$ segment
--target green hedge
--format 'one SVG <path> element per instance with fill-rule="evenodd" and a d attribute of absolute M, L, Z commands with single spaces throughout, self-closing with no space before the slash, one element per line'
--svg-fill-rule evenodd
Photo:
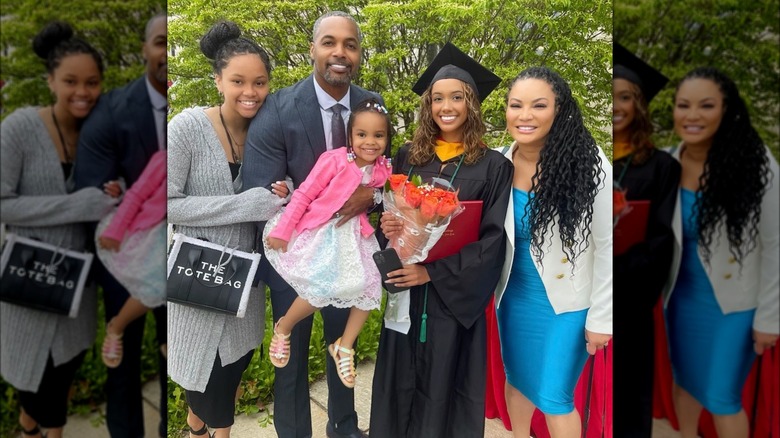
<path fill-rule="evenodd" d="M 107 377 L 106 368 L 102 361 L 100 352 L 105 331 L 104 312 L 102 291 L 98 291 L 98 332 L 95 344 L 87 352 L 84 362 L 77 372 L 71 392 L 71 401 L 69 407 L 69 414 L 84 414 L 98 411 L 101 404 L 105 402 L 104 385 Z M 6 382 L 0 378 L 0 436 L 5 437 L 19 436 L 21 430 L 18 424 L 19 407 L 17 391 Z M 149 312 L 146 317 L 144 335 L 142 347 L 142 381 L 147 382 L 156 376 L 158 369 L 158 348 L 156 338 L 155 319 Z M 104 420 L 104 413 L 100 411 L 100 422 Z"/>
<path fill-rule="evenodd" d="M 264 426 L 272 424 L 272 417 L 264 407 L 273 399 L 274 368 L 265 352 L 261 355 L 261 351 L 269 345 L 272 334 L 272 313 L 269 293 L 266 289 L 266 311 L 265 334 L 262 348 L 256 349 L 252 361 L 243 375 L 239 390 L 239 400 L 236 407 L 236 415 L 264 412 L 268 413 L 258 421 Z M 372 311 L 358 339 L 356 350 L 356 358 L 358 362 L 376 358 L 384 308 L 384 299 L 380 310 Z M 323 323 L 319 312 L 315 313 L 309 349 L 309 383 L 325 375 L 326 361 L 330 358 L 326 353 L 326 346 L 323 334 Z M 168 436 L 181 436 L 183 431 L 187 429 L 186 419 L 187 409 L 183 388 L 169 379 L 168 384 Z"/>

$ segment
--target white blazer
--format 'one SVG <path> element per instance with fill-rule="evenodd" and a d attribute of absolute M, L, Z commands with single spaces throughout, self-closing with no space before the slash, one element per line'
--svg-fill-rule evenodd
<path fill-rule="evenodd" d="M 584 309 L 588 309 L 585 328 L 593 333 L 612 334 L 612 264 L 613 260 L 612 225 L 612 197 L 610 189 L 612 185 L 612 167 L 600 147 L 599 155 L 604 176 L 594 201 L 592 222 L 588 248 L 576 258 L 576 269 L 572 272 L 572 266 L 562 249 L 561 240 L 556 224 L 547 229 L 544 256 L 541 264 L 537 261 L 533 245 L 529 251 L 546 290 L 549 299 L 556 314 Z M 500 306 L 502 297 L 507 285 L 514 257 L 515 223 L 512 190 L 505 219 L 506 253 L 505 260 L 496 291 L 496 307 Z M 514 144 L 504 153 L 505 157 L 511 161 Z"/>
<path fill-rule="evenodd" d="M 700 259 L 714 290 L 716 300 L 724 314 L 747 310 L 756 309 L 752 328 L 765 333 L 780 334 L 780 190 L 778 164 L 767 148 L 766 153 L 769 160 L 770 177 L 767 191 L 762 199 L 756 248 L 744 257 L 741 271 L 739 265 L 730 253 L 725 224 L 721 222 L 718 229 L 713 235 L 710 264 L 705 263 L 700 248 L 698 254 Z M 670 274 L 663 290 L 666 305 L 668 305 L 679 271 L 682 248 L 682 215 L 679 191 L 672 221 L 675 243 Z M 679 162 L 681 147 L 668 150 Z"/>

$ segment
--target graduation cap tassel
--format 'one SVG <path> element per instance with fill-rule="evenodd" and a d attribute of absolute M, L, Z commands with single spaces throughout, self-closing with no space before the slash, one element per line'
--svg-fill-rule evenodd
<path fill-rule="evenodd" d="M 425 343 L 427 339 L 427 319 L 428 317 L 427 312 L 428 290 L 428 284 L 426 283 L 424 294 L 424 303 L 421 321 L 420 333 L 419 340 L 421 343 Z"/>

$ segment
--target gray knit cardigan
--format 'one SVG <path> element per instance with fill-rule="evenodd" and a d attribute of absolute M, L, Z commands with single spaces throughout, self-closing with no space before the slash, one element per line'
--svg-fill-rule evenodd
<path fill-rule="evenodd" d="M 63 172 L 55 146 L 36 108 L 22 108 L 9 115 L 0 125 L 0 222 L 7 225 L 7 232 L 37 239 L 74 250 L 83 250 L 92 236 L 87 234 L 86 222 L 99 221 L 118 202 L 95 187 L 85 188 L 73 193 L 68 193 Z M 96 331 L 96 289 L 90 285 L 85 288 L 77 319 L 0 302 L 0 375 L 17 389 L 37 393 L 47 361 L 50 355 L 55 366 L 68 362 L 94 343 Z"/>
<path fill-rule="evenodd" d="M 202 108 L 185 109 L 168 123 L 168 222 L 174 225 L 176 231 L 191 237 L 204 238 L 211 242 L 252 252 L 256 231 L 254 222 L 267 220 L 277 212 L 285 201 L 263 188 L 256 188 L 240 193 L 241 175 L 233 182 L 226 155 L 212 124 Z M 260 283 L 259 288 L 253 288 L 244 319 L 172 303 L 168 303 L 168 372 L 172 379 L 187 390 L 204 392 L 210 376 L 217 352 L 224 366 L 235 362 L 263 342 L 265 311 L 264 285 Z"/>

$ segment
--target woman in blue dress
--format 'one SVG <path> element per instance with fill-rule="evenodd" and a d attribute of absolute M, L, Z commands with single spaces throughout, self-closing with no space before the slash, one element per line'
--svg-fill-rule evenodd
<path fill-rule="evenodd" d="M 580 436 L 581 422 L 574 405 L 574 390 L 588 356 L 607 346 L 612 334 L 612 226 L 611 167 L 604 154 L 584 125 L 581 113 L 567 83 L 556 73 L 544 67 L 534 67 L 523 71 L 512 81 L 507 98 L 507 128 L 515 141 L 505 154 L 514 164 L 513 186 L 505 222 L 507 240 L 506 257 L 496 296 L 498 324 L 507 379 L 506 399 L 515 437 L 529 437 L 531 420 L 535 407 L 543 411 L 551 436 Z"/>
<path fill-rule="evenodd" d="M 780 195 L 778 165 L 751 124 L 746 107 L 733 81 L 714 68 L 698 68 L 687 73 L 676 89 L 674 110 L 674 129 L 683 142 L 671 152 L 682 166 L 680 194 L 675 209 L 673 225 L 676 240 L 671 274 L 665 290 L 667 327 L 674 380 L 674 400 L 682 438 L 696 437 L 700 413 L 705 408 L 712 414 L 719 437 L 748 436 L 748 420 L 741 402 L 742 389 L 756 355 L 775 345 L 780 329 L 778 308 L 780 301 L 778 258 L 780 235 L 778 228 L 778 206 Z"/>

